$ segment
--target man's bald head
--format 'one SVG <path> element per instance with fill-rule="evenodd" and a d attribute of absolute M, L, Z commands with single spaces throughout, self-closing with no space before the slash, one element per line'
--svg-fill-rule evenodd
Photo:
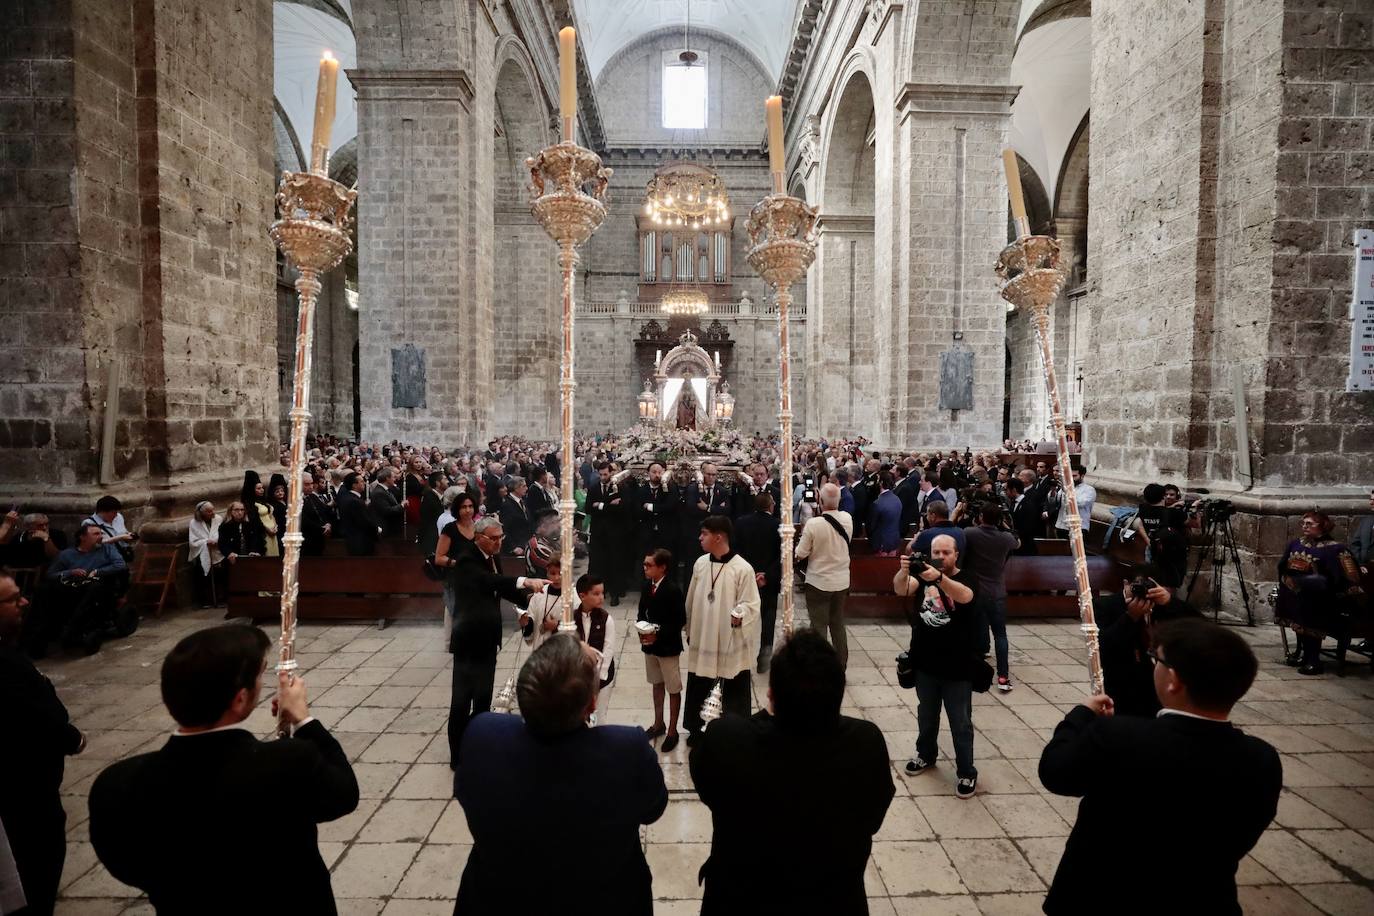
<path fill-rule="evenodd" d="M 841 493 L 839 487 L 832 483 L 827 483 L 820 488 L 819 493 L 819 501 L 822 511 L 836 510 L 839 506 Z"/>
<path fill-rule="evenodd" d="M 931 563 L 946 573 L 952 572 L 957 567 L 958 551 L 955 539 L 949 535 L 939 535 L 932 540 L 930 548 Z"/>

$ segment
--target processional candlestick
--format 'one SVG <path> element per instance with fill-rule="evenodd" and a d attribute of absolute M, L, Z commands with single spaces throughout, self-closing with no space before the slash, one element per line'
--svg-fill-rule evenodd
<path fill-rule="evenodd" d="M 531 213 L 559 247 L 558 261 L 562 271 L 561 437 L 560 520 L 561 567 L 566 581 L 571 581 L 574 557 L 574 479 L 577 465 L 573 454 L 574 354 L 574 271 L 578 261 L 577 248 L 597 230 L 607 214 L 603 199 L 613 170 L 603 167 L 600 156 L 574 142 L 576 96 L 572 57 L 576 37 L 570 27 L 560 31 L 562 81 L 561 114 L 563 139 L 525 161 L 530 171 Z M 573 631 L 573 589 L 565 587 L 561 595 L 562 620 L 559 631 Z"/>
<path fill-rule="evenodd" d="M 1013 305 L 1030 309 L 1035 324 L 1043 372 L 1050 403 L 1066 506 L 1066 513 L 1076 577 L 1081 625 L 1088 656 L 1090 691 L 1095 695 L 1104 693 L 1098 635 L 1080 517 L 1073 480 L 1064 418 L 1050 340 L 1050 310 L 1065 282 L 1058 240 L 1047 236 L 1030 234 L 1014 154 L 1007 150 L 1004 159 L 1018 238 L 1001 252 L 995 269 L 1001 282 L 1001 296 Z"/>
<path fill-rule="evenodd" d="M 301 532 L 302 483 L 311 381 L 314 310 L 321 287 L 320 276 L 340 263 L 352 250 L 351 209 L 358 194 L 320 172 L 285 172 L 276 197 L 281 217 L 268 229 L 272 239 L 298 273 L 295 283 L 299 302 L 292 403 L 286 531 L 282 538 L 283 554 L 280 649 L 277 673 L 294 671 L 297 666 L 294 650 L 298 593 Z M 284 735 L 290 728 L 279 719 L 278 732 Z"/>
<path fill-rule="evenodd" d="M 792 515 L 792 466 L 793 462 L 789 314 L 792 299 L 791 286 L 805 275 L 814 258 L 815 250 L 814 228 L 818 212 L 803 201 L 784 192 L 783 141 L 781 122 L 781 99 L 774 95 L 767 103 L 773 193 L 754 206 L 745 225 L 752 244 L 746 256 L 750 264 L 774 290 L 777 306 L 779 341 L 779 389 L 781 517 L 781 572 L 780 595 L 782 602 L 784 639 L 792 634 L 794 609 L 793 578 L 794 525 Z"/>

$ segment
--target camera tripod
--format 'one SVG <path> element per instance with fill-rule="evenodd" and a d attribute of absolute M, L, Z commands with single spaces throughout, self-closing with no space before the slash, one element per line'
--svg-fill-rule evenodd
<path fill-rule="evenodd" d="M 1184 594 L 1190 595 L 1200 575 L 1204 560 L 1210 552 L 1212 559 L 1211 598 L 1214 621 L 1219 622 L 1223 569 L 1229 556 L 1235 569 L 1242 603 L 1245 609 L 1247 625 L 1254 626 L 1254 618 L 1231 523 L 1231 513 L 1205 511 L 1204 534 L 1207 542 L 1199 552 Z"/>

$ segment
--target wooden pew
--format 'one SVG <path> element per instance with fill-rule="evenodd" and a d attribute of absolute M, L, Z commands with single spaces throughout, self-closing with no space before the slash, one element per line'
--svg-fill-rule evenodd
<path fill-rule="evenodd" d="M 1073 560 L 1068 556 L 1014 556 L 1009 558 L 1005 572 L 1008 617 L 1078 617 L 1078 611 Z M 899 558 L 867 555 L 851 557 L 851 589 L 845 612 L 853 618 L 905 618 L 915 599 L 897 595 L 892 592 L 892 580 L 899 567 Z M 1121 591 L 1124 570 L 1109 558 L 1090 555 L 1087 559 L 1090 582 L 1096 596 Z"/>
<path fill-rule="evenodd" d="M 301 557 L 297 616 L 302 620 L 374 620 L 407 619 L 441 620 L 443 615 L 442 584 L 424 576 L 419 558 L 378 555 L 365 557 L 333 556 Z M 229 568 L 226 617 L 269 618 L 279 616 L 282 568 L 280 558 L 240 557 Z"/>

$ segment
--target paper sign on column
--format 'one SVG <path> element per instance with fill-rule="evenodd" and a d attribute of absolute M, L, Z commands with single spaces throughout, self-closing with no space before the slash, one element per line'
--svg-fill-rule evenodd
<path fill-rule="evenodd" d="M 1355 261 L 1351 313 L 1351 363 L 1346 390 L 1350 392 L 1361 391 L 1374 391 L 1374 229 L 1361 229 L 1354 232 Z"/>

